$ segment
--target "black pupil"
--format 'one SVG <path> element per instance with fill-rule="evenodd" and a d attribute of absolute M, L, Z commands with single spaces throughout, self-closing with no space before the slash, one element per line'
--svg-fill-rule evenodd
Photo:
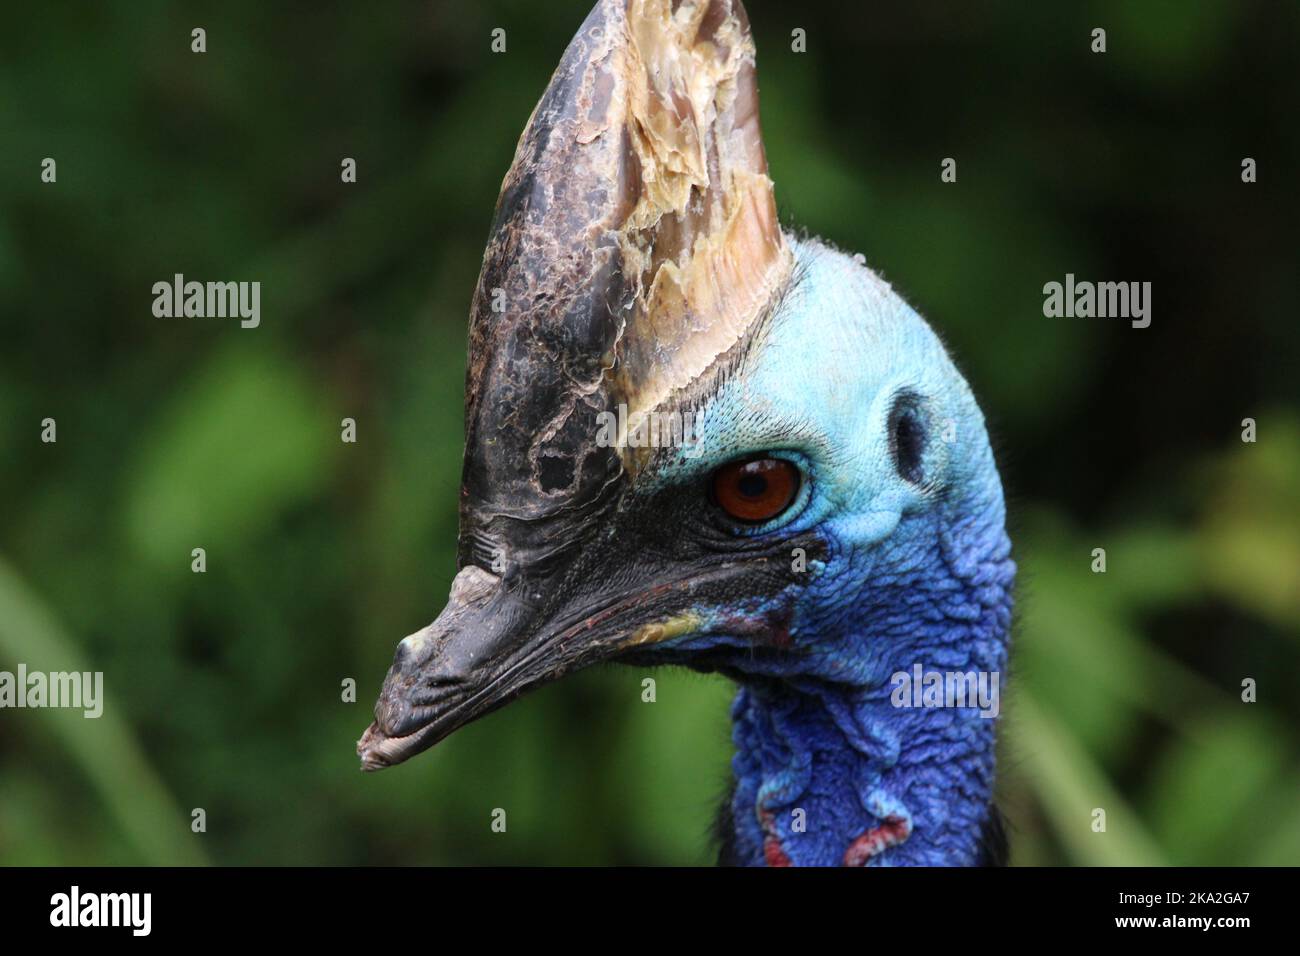
<path fill-rule="evenodd" d="M 738 490 L 742 496 L 749 498 L 761 497 L 767 488 L 767 480 L 764 476 L 757 474 L 742 474 L 738 482 Z"/>

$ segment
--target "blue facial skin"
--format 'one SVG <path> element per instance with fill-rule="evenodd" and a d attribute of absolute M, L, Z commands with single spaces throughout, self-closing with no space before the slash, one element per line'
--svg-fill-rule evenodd
<path fill-rule="evenodd" d="M 736 848 L 746 864 L 955 865 L 977 863 L 994 780 L 995 719 L 979 716 L 979 707 L 907 708 L 894 706 L 891 676 L 920 664 L 926 672 L 1004 672 L 1015 569 L 1006 532 L 1002 491 L 980 411 L 967 385 L 924 320 L 863 264 L 820 243 L 787 237 L 795 251 L 797 279 L 750 351 L 744 365 L 706 406 L 696 454 L 679 458 L 656 476 L 656 483 L 702 482 L 718 464 L 746 455 L 769 452 L 796 461 L 805 472 L 798 498 L 780 517 L 744 533 L 777 538 L 813 530 L 828 544 L 824 561 L 809 562 L 810 583 L 748 607 L 698 607 L 702 629 L 663 646 L 673 656 L 733 647 L 730 668 L 746 675 L 733 706 L 736 787 L 733 803 Z M 725 632 L 738 613 L 756 617 L 778 609 L 790 616 L 790 653 L 756 659 L 745 640 Z M 900 396 L 908 396 L 925 436 L 919 469 L 905 479 L 891 451 L 891 410 Z"/>

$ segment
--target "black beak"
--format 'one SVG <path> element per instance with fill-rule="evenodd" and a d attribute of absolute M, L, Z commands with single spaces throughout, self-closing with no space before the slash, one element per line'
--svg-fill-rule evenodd
<path fill-rule="evenodd" d="M 476 566 L 465 567 L 455 578 L 447 606 L 432 624 L 401 641 L 375 707 L 375 720 L 357 744 L 364 770 L 377 770 L 397 764 L 436 744 L 462 726 L 511 701 L 526 689 L 603 660 L 670 659 L 659 648 L 677 638 L 722 633 L 747 643 L 746 654 L 789 648 L 788 613 L 773 602 L 753 615 L 717 609 L 734 606 L 738 593 L 770 601 L 793 584 L 804 585 L 807 578 L 791 570 L 790 548 L 802 548 L 808 555 L 824 556 L 824 542 L 811 535 L 786 540 L 741 555 L 713 556 L 691 563 L 680 578 L 663 582 L 653 570 L 649 579 L 614 586 L 591 570 L 603 561 L 599 556 L 576 563 L 560 592 L 573 591 L 573 597 L 540 614 L 511 593 L 501 578 Z M 678 662 L 710 670 L 708 660 L 691 657 Z"/>
<path fill-rule="evenodd" d="M 433 623 L 400 641 L 375 708 L 375 720 L 358 743 L 358 752 L 365 770 L 378 770 L 402 761 L 427 748 L 479 714 L 509 699 L 499 693 L 488 699 L 483 690 L 505 684 L 503 678 L 520 665 L 514 652 L 521 628 L 530 615 L 505 592 L 499 577 L 472 565 L 456 575 L 446 607 Z"/>

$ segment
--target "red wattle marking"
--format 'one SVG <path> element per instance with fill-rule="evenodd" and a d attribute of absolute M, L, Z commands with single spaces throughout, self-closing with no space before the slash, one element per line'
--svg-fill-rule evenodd
<path fill-rule="evenodd" d="M 792 862 L 782 847 L 778 838 L 770 835 L 764 838 L 764 856 L 766 865 L 770 867 L 792 867 Z"/>
<path fill-rule="evenodd" d="M 793 866 L 792 862 L 782 846 L 776 831 L 774 816 L 771 811 L 760 811 L 760 817 L 765 834 L 763 845 L 764 859 L 767 866 L 772 867 L 789 867 Z"/>
<path fill-rule="evenodd" d="M 908 838 L 912 828 L 911 821 L 907 818 L 892 815 L 885 817 L 881 825 L 870 829 L 853 841 L 845 852 L 842 865 L 856 867 L 865 865 L 871 859 L 887 848 L 900 844 Z"/>

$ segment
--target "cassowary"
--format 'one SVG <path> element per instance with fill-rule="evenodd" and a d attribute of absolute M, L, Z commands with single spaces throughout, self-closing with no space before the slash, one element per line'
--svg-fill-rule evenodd
<path fill-rule="evenodd" d="M 395 765 L 538 684 L 602 660 L 684 665 L 734 678 L 734 790 L 722 813 L 723 863 L 781 865 L 920 865 L 1000 863 L 1005 843 L 993 801 L 995 721 L 973 702 L 931 693 L 931 674 L 995 680 L 1005 664 L 1014 572 L 1001 488 L 980 409 L 936 335 L 861 259 L 781 230 L 760 136 L 753 42 L 740 0 L 601 0 L 576 35 L 527 125 L 501 193 L 471 311 L 457 576 L 437 621 L 401 641 L 358 753 L 366 770 Z M 927 681 L 925 700 L 899 683 L 914 675 Z"/>

